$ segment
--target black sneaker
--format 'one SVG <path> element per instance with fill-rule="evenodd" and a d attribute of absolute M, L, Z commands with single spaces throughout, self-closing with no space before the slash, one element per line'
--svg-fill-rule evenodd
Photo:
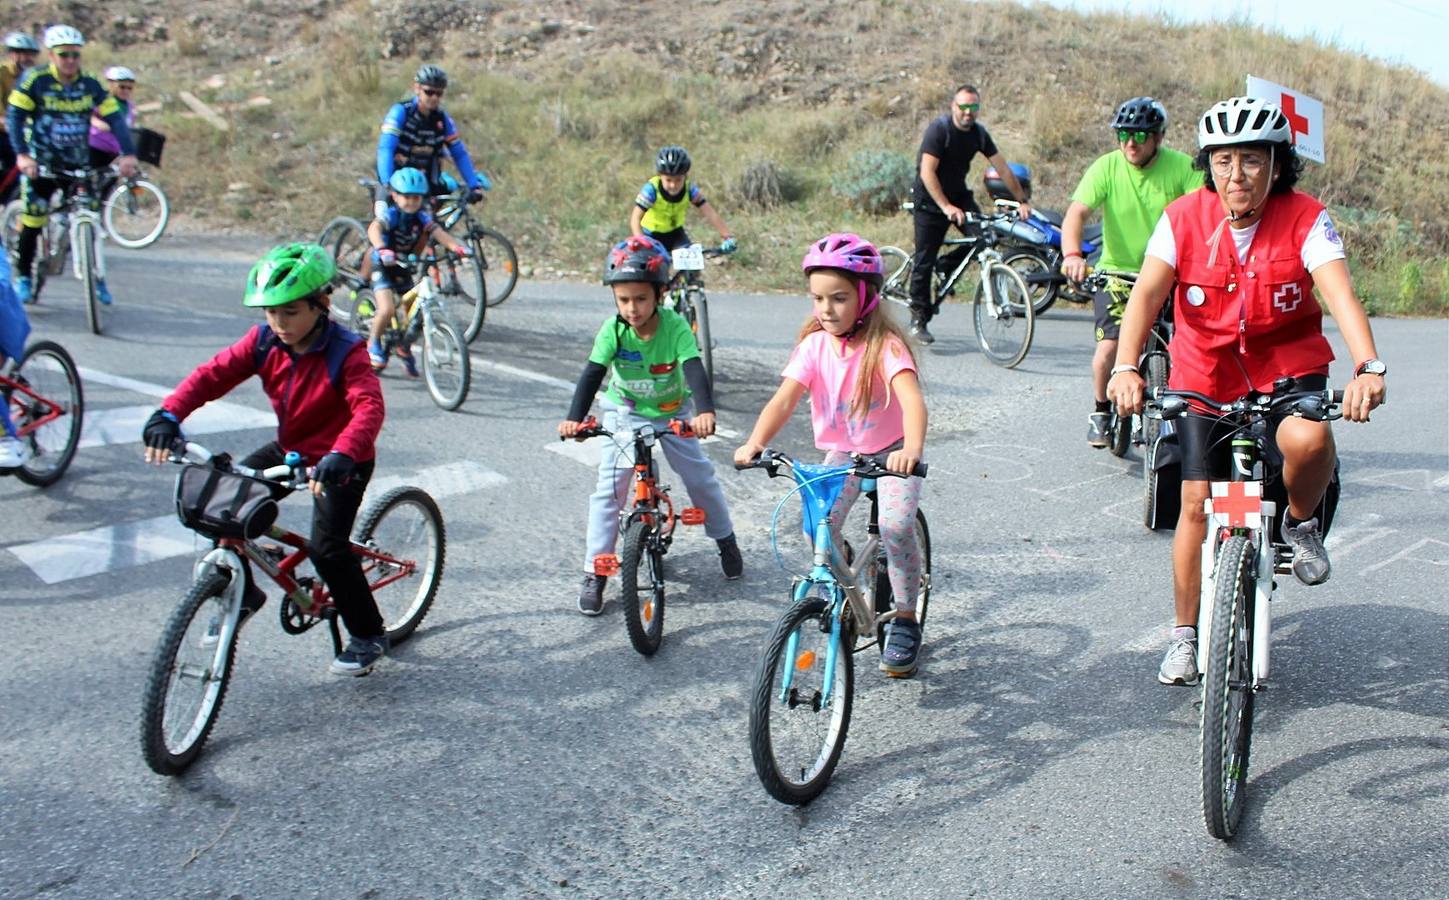
<path fill-rule="evenodd" d="M 911 322 L 909 330 L 910 336 L 923 345 L 933 344 L 935 339 L 928 329 L 925 321 L 918 318 L 913 318 Z"/>
<path fill-rule="evenodd" d="M 369 638 L 351 637 L 346 647 L 330 666 L 330 670 L 333 674 L 356 677 L 366 675 L 385 655 L 389 647 L 389 642 L 385 634 Z"/>
<path fill-rule="evenodd" d="M 1108 432 L 1110 427 L 1110 421 L 1111 417 L 1109 412 L 1092 412 L 1089 417 L 1089 423 L 1088 442 L 1091 447 L 1100 449 L 1108 446 L 1109 440 Z"/>
<path fill-rule="evenodd" d="M 743 560 L 734 533 L 717 540 L 718 549 L 722 571 L 728 580 L 736 580 L 742 576 L 743 568 Z"/>
<path fill-rule="evenodd" d="M 905 678 L 913 675 L 917 667 L 917 660 L 921 643 L 921 627 L 914 619 L 894 618 L 886 624 L 886 638 L 879 665 L 879 669 L 891 677 Z"/>
<path fill-rule="evenodd" d="M 243 596 L 242 609 L 238 624 L 238 628 L 248 620 L 252 615 L 263 607 L 266 599 L 265 593 L 253 583 L 249 584 Z M 219 639 L 221 626 L 221 616 L 213 616 L 210 621 L 201 641 L 201 646 L 214 646 Z"/>
<path fill-rule="evenodd" d="M 583 579 L 578 598 L 578 608 L 581 613 L 588 616 L 597 616 L 602 613 L 604 604 L 604 592 L 607 579 L 603 576 L 588 574 Z"/>

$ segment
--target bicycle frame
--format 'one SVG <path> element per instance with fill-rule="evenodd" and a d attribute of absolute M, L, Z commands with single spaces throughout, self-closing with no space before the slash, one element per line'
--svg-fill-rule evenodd
<path fill-rule="evenodd" d="M 6 403 L 14 403 L 13 396 L 17 391 L 42 406 L 46 412 L 38 418 L 33 418 L 24 425 L 16 425 L 16 438 L 25 438 L 40 428 L 62 417 L 67 412 L 61 405 L 36 392 L 27 384 L 16 380 L 8 374 L 0 373 L 0 392 L 4 395 Z"/>

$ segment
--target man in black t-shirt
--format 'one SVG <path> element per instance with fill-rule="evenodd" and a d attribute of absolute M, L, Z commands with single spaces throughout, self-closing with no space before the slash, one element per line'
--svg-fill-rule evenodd
<path fill-rule="evenodd" d="M 926 128 L 918 155 L 916 179 L 913 186 L 915 255 L 910 287 L 912 319 L 910 334 L 926 345 L 935 340 L 925 326 L 937 310 L 930 289 L 930 277 L 942 243 L 952 224 L 962 230 L 967 214 L 980 212 L 965 181 L 971 161 L 977 153 L 984 155 L 1001 175 L 1012 195 L 1019 200 L 1023 218 L 1031 211 L 1024 191 L 997 148 L 985 127 L 975 119 L 980 107 L 979 91 L 972 85 L 962 85 L 956 90 L 949 113 L 933 120 Z"/>

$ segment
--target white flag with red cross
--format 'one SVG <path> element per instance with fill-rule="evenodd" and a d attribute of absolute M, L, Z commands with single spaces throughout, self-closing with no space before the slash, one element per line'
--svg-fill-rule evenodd
<path fill-rule="evenodd" d="M 1319 163 L 1325 162 L 1324 146 L 1325 134 L 1323 103 L 1318 99 L 1258 77 L 1247 75 L 1246 95 L 1270 101 L 1279 106 L 1288 119 L 1292 131 L 1295 150 L 1302 156 Z"/>
<path fill-rule="evenodd" d="M 1215 527 L 1258 529 L 1262 527 L 1262 483 L 1257 481 L 1235 481 L 1231 482 L 1212 482 L 1211 487 L 1211 524 Z"/>

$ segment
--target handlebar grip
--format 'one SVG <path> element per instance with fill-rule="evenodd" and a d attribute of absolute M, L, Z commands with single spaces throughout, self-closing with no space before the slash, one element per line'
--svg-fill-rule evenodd
<path fill-rule="evenodd" d="M 929 464 L 923 461 L 917 463 L 913 469 L 911 474 L 916 477 L 925 478 L 927 475 Z"/>

